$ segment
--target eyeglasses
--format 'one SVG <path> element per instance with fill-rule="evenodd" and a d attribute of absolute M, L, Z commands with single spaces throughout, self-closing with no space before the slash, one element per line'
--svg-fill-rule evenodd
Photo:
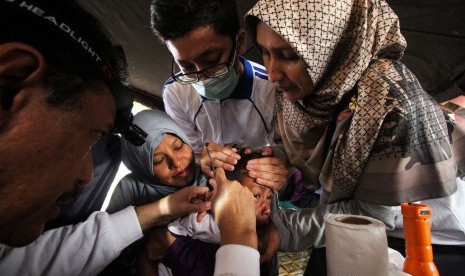
<path fill-rule="evenodd" d="M 202 70 L 198 71 L 183 73 L 181 69 L 177 65 L 173 58 L 172 61 L 172 78 L 176 81 L 182 84 L 189 84 L 197 82 L 200 80 L 200 76 L 202 75 L 208 78 L 218 78 L 225 75 L 229 72 L 229 68 L 234 61 L 236 56 L 236 40 L 237 39 L 233 38 L 233 46 L 227 62 L 221 63 L 216 65 L 210 66 Z M 178 73 L 174 72 L 178 71 Z"/>

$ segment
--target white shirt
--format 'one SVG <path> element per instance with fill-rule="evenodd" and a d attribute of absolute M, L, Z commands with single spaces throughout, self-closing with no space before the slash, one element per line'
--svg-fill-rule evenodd
<path fill-rule="evenodd" d="M 87 275 L 96 275 L 101 271 L 114 259 L 120 254 L 123 249 L 142 237 L 142 232 L 134 207 L 129 207 L 111 215 L 105 212 L 94 212 L 87 220 L 82 223 L 54 229 L 47 231 L 31 244 L 25 247 L 15 248 L 0 244 L 0 275 Z M 249 247 L 238 245 L 224 245 L 217 251 L 216 258 L 215 275 L 259 275 L 259 254 L 257 250 Z"/>
<path fill-rule="evenodd" d="M 232 145 L 239 148 L 248 147 L 262 147 L 273 142 L 274 135 L 275 105 L 275 85 L 268 81 L 268 76 L 264 67 L 241 57 L 240 59 L 244 66 L 244 73 L 235 89 L 227 99 L 221 100 L 202 98 L 192 85 L 184 85 L 176 82 L 171 78 L 164 84 L 163 99 L 166 112 L 176 121 L 187 136 L 192 145 L 194 152 L 199 153 L 204 143 L 215 143 L 223 145 Z"/>
<path fill-rule="evenodd" d="M 95 275 L 105 268 L 112 260 L 116 258 L 125 247 L 142 237 L 142 232 L 134 208 L 130 207 L 111 215 L 104 212 L 93 212 L 87 220 L 81 223 L 54 229 L 45 232 L 33 243 L 24 247 L 14 248 L 3 245 L 0 246 L 0 275 L 7 275 L 82 275 Z"/>
<path fill-rule="evenodd" d="M 208 213 L 205 216 L 200 222 L 197 221 L 197 217 L 198 213 L 194 213 L 175 220 L 168 225 L 168 230 L 172 233 L 176 235 L 183 236 L 187 236 L 203 241 L 213 243 L 220 243 L 221 235 L 218 227 L 216 223 L 212 214 Z"/>
<path fill-rule="evenodd" d="M 425 200 L 421 201 L 421 203 L 426 204 L 432 209 L 432 215 L 430 220 L 432 243 L 434 244 L 447 245 L 454 245 L 465 246 L 465 181 L 457 177 L 457 191 L 452 195 L 447 197 Z M 396 228 L 393 230 L 387 231 L 388 236 L 400 238 L 404 238 L 403 219 L 400 207 L 393 207 L 397 211 L 396 220 Z"/>
<path fill-rule="evenodd" d="M 229 244 L 231 245 L 224 245 L 219 248 L 216 254 L 216 262 L 214 276 L 251 276 L 260 275 L 259 260 L 260 256 L 257 250 L 253 249 L 253 248 L 241 245 Z"/>

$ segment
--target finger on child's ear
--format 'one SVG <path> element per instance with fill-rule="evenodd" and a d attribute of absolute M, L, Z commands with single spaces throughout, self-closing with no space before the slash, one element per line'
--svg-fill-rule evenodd
<path fill-rule="evenodd" d="M 232 165 L 227 163 L 223 163 L 223 164 L 222 168 L 229 171 L 234 171 L 234 168 L 236 168 Z"/>
<path fill-rule="evenodd" d="M 209 184 L 213 186 L 214 190 L 216 188 L 217 184 L 216 179 L 213 177 L 208 180 Z"/>
<path fill-rule="evenodd" d="M 227 180 L 224 169 L 220 167 L 219 167 L 215 169 L 215 174 L 216 184 L 221 183 L 225 180 Z"/>
<path fill-rule="evenodd" d="M 246 148 L 242 151 L 246 154 L 251 154 L 253 152 L 252 148 L 248 148 L 250 147 Z"/>
<path fill-rule="evenodd" d="M 262 152 L 263 157 L 264 156 L 268 156 L 272 155 L 272 147 L 265 147 Z"/>
<path fill-rule="evenodd" d="M 207 211 L 202 211 L 204 212 L 199 212 L 197 216 L 197 222 L 198 222 L 200 223 L 206 215 L 207 213 Z"/>

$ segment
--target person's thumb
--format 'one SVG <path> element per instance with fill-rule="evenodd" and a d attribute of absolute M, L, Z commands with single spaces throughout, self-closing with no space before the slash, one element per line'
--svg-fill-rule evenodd
<path fill-rule="evenodd" d="M 206 211 L 211 209 L 211 202 L 210 202 L 198 201 L 200 202 L 196 202 L 189 204 L 191 205 L 190 209 L 191 209 L 189 213 L 193 213 L 197 212 L 198 213 L 202 213 L 206 212 Z"/>

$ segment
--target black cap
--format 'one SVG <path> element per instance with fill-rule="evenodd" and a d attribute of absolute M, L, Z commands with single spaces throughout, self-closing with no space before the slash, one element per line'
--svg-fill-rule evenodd
<path fill-rule="evenodd" d="M 122 83 L 119 73 L 112 68 L 112 64 L 120 64 L 121 61 L 110 60 L 115 59 L 109 52 L 113 54 L 117 52 L 121 58 L 125 63 L 124 53 L 120 47 L 118 52 L 114 46 L 110 49 L 101 46 L 102 37 L 95 28 L 85 31 L 79 23 L 71 19 L 76 16 L 70 12 L 71 8 L 64 11 L 65 7 L 77 6 L 75 2 L 63 0 L 57 1 L 31 0 L 0 0 L 0 17 L 4 18 L 3 24 L 8 24 L 11 26 L 0 26 L 0 32 L 2 28 L 12 28 L 16 24 L 26 22 L 30 23 L 31 33 L 37 32 L 37 29 L 40 29 L 40 40 L 45 41 L 50 45 L 61 45 L 59 51 L 63 52 L 55 55 L 70 55 L 85 63 L 89 70 L 99 75 L 108 85 L 114 97 L 117 111 L 115 123 L 115 130 L 120 133 L 130 142 L 138 146 L 143 144 L 147 135 L 142 129 L 133 123 L 133 116 L 131 112 L 133 105 L 133 99 L 130 87 Z M 0 34 L 1 41 L 5 41 L 3 30 Z M 29 42 L 26 34 L 24 41 Z M 72 70 L 73 64 L 69 64 L 70 70 Z M 31 46 L 35 46 L 33 42 Z M 82 20 L 78 18 L 77 21 Z"/>

